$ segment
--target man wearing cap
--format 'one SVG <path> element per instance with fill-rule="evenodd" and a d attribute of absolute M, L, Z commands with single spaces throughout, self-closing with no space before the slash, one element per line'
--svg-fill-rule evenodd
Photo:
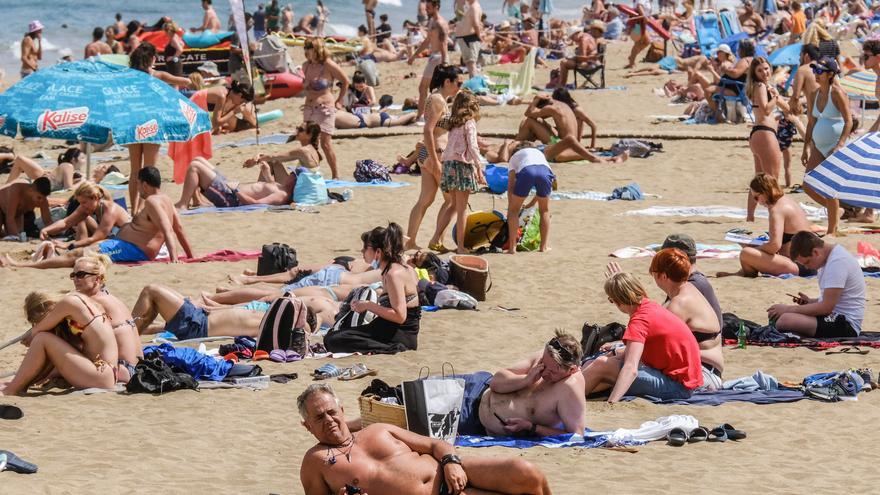
<path fill-rule="evenodd" d="M 579 30 L 575 32 L 570 36 L 576 47 L 574 56 L 561 61 L 560 66 L 560 87 L 565 87 L 569 71 L 583 68 L 596 61 L 598 57 L 598 40 L 602 39 L 606 26 L 604 22 L 595 19 L 588 27 L 588 35 Z"/>
<path fill-rule="evenodd" d="M 705 275 L 696 268 L 696 247 L 694 239 L 688 235 L 684 234 L 672 234 L 665 239 L 662 245 L 661 249 L 674 248 L 680 250 L 688 256 L 691 268 L 688 280 L 703 296 L 717 314 L 719 321 L 723 326 L 722 310 L 712 287 Z"/>
<path fill-rule="evenodd" d="M 558 330 L 542 350 L 531 355 L 526 359 L 493 375 L 485 371 L 456 377 L 465 379 L 465 391 L 459 423 L 458 433 L 464 435 L 479 435 L 541 437 L 570 433 L 583 434 L 585 420 L 584 379 L 580 371 L 581 347 L 575 337 Z"/>
<path fill-rule="evenodd" d="M 41 41 L 43 26 L 39 20 L 35 20 L 29 23 L 28 30 L 21 43 L 21 64 L 20 75 L 22 79 L 38 70 L 38 64 L 42 57 L 42 46 Z"/>
<path fill-rule="evenodd" d="M 211 61 L 207 61 L 202 64 L 195 69 L 205 78 L 213 78 L 220 77 L 219 70 L 215 62 Z"/>

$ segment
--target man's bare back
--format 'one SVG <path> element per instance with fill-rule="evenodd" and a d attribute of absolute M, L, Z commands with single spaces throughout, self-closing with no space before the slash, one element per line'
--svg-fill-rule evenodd
<path fill-rule="evenodd" d="M 556 127 L 557 135 L 560 139 L 570 136 L 576 136 L 577 128 L 577 119 L 572 109 L 566 104 L 560 101 L 552 100 L 550 104 L 546 106 L 543 110 L 547 110 L 553 120 Z"/>
<path fill-rule="evenodd" d="M 85 51 L 85 58 L 87 58 L 103 54 L 112 54 L 112 50 L 110 46 L 106 43 L 102 41 L 94 41 L 86 46 Z"/>
<path fill-rule="evenodd" d="M 219 19 L 213 7 L 209 7 L 205 12 L 203 24 L 207 30 L 217 33 L 221 28 L 221 24 Z"/>
<path fill-rule="evenodd" d="M 145 207 L 134 216 L 131 222 L 122 227 L 116 237 L 138 247 L 151 259 L 155 259 L 166 240 L 163 234 L 158 213 L 163 211 L 171 223 L 179 222 L 179 218 L 171 200 L 163 194 L 155 194 L 145 199 Z M 172 238 L 169 242 L 175 242 Z"/>

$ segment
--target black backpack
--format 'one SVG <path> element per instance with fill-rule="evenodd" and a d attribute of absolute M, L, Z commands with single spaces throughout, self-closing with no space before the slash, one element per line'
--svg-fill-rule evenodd
<path fill-rule="evenodd" d="M 305 358 L 309 348 L 305 324 L 307 307 L 299 298 L 286 294 L 273 301 L 269 309 L 265 314 L 260 325 L 260 335 L 257 341 L 256 349 L 270 352 L 276 349 L 293 350 Z"/>
<path fill-rule="evenodd" d="M 126 385 L 127 393 L 147 393 L 160 395 L 172 391 L 185 389 L 198 390 L 198 383 L 190 374 L 176 372 L 160 358 L 139 359 L 134 375 Z"/>
<path fill-rule="evenodd" d="M 283 272 L 298 265 L 296 250 L 286 244 L 278 243 L 269 244 L 263 245 L 261 255 L 258 261 L 257 275 L 263 275 L 275 274 Z"/>
<path fill-rule="evenodd" d="M 582 330 L 582 335 L 581 344 L 584 358 L 591 356 L 599 352 L 599 349 L 603 344 L 616 341 L 621 340 L 626 329 L 625 325 L 615 322 L 613 322 L 601 327 L 595 324 L 584 323 Z"/>

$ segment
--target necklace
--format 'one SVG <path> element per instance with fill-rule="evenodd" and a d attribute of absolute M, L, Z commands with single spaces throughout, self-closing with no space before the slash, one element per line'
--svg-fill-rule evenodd
<path fill-rule="evenodd" d="M 349 440 L 338 446 L 332 446 L 328 445 L 326 461 L 329 465 L 333 465 L 337 462 L 336 455 L 337 450 L 340 455 L 345 455 L 346 459 L 350 464 L 351 460 L 351 455 L 356 439 L 354 432 Z"/>

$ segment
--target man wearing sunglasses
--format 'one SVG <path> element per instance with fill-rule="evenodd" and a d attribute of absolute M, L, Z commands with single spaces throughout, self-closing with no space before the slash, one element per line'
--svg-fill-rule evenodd
<path fill-rule="evenodd" d="M 585 421 L 584 378 L 580 372 L 581 348 L 576 338 L 557 329 L 555 336 L 538 352 L 508 368 L 503 369 L 492 375 L 487 372 L 459 376 L 465 380 L 465 396 L 463 401 L 458 433 L 466 435 L 481 435 L 541 437 L 570 433 L 583 434 Z"/>

